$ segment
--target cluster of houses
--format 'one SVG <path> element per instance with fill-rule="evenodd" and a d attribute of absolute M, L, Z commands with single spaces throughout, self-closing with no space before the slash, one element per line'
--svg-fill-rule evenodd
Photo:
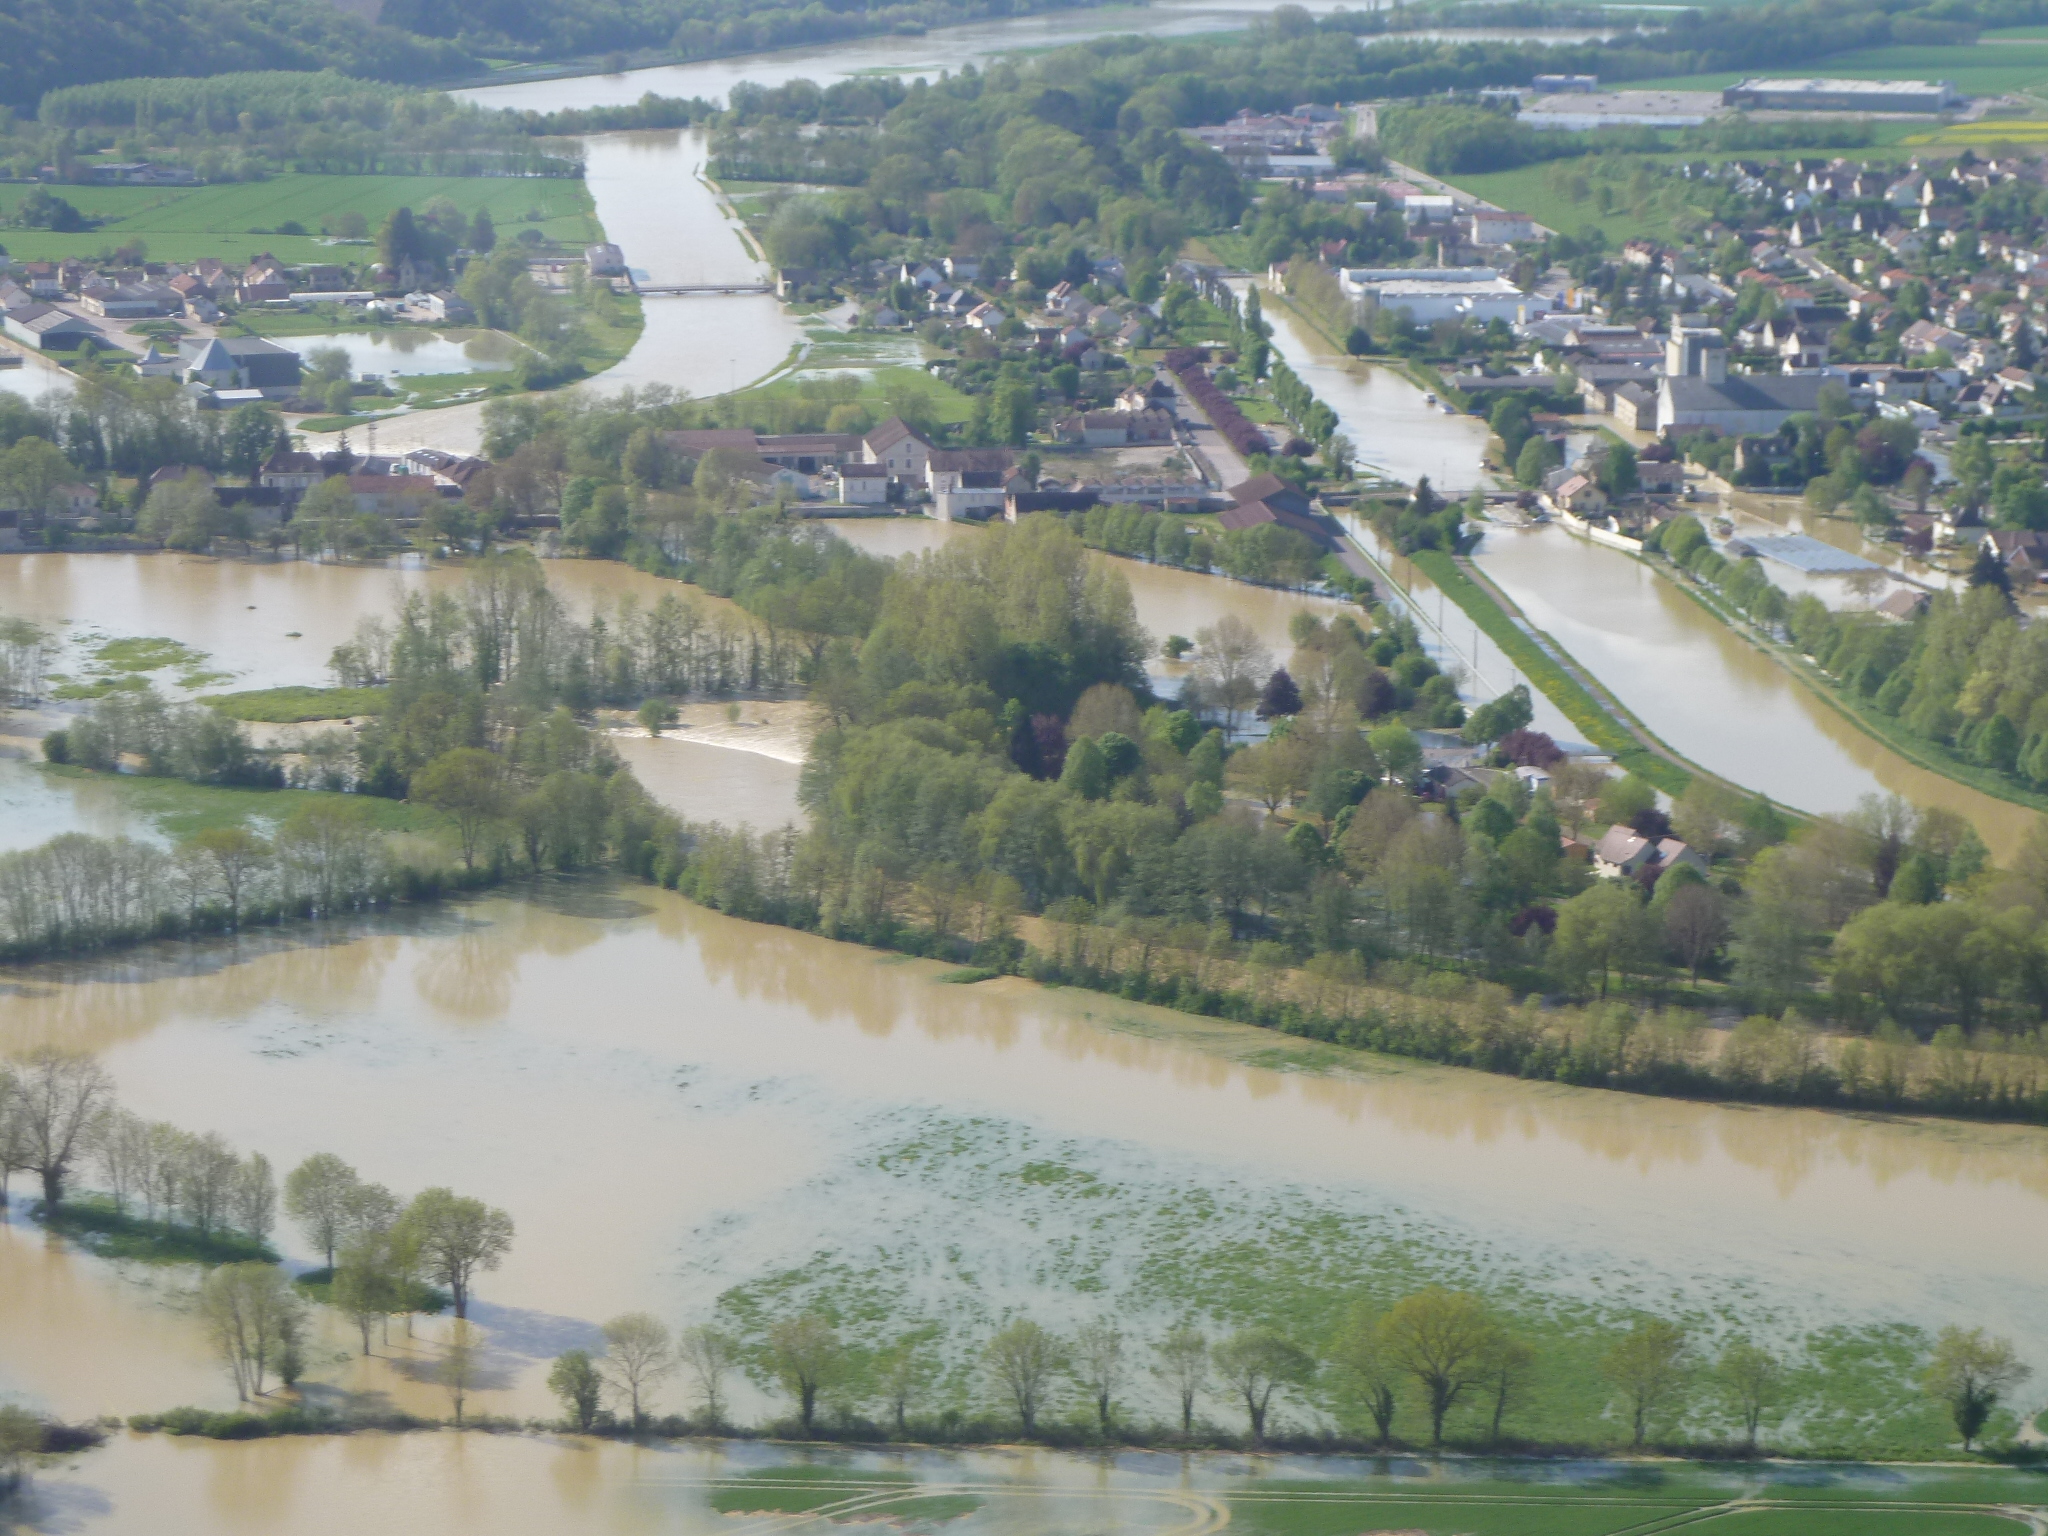
<path fill-rule="evenodd" d="M 1335 169 L 1331 151 L 1345 124 L 1340 108 L 1310 103 L 1297 105 L 1285 113 L 1259 113 L 1247 107 L 1224 123 L 1193 128 L 1191 136 L 1222 154 L 1241 174 L 1258 178 L 1303 176 Z"/>
<path fill-rule="evenodd" d="M 448 324 L 474 323 L 474 312 L 459 296 L 447 291 L 419 291 L 386 300 L 357 285 L 348 267 L 326 264 L 290 266 L 267 253 L 235 266 L 209 257 L 182 267 L 155 263 L 119 267 L 77 260 L 20 263 L 0 273 L 0 334 L 23 347 L 50 354 L 73 354 L 89 343 L 107 349 L 133 348 L 130 327 L 137 321 L 172 320 L 216 327 L 228 311 L 332 303 L 383 309 L 398 317 Z M 144 377 L 172 377 L 191 387 L 204 404 L 232 404 L 249 397 L 283 401 L 297 392 L 299 357 L 286 349 L 250 338 L 201 337 L 183 340 L 174 355 L 149 344 L 135 362 Z"/>
<path fill-rule="evenodd" d="M 376 515 L 403 525 L 418 524 L 439 500 L 460 498 L 471 481 L 489 467 L 484 459 L 422 448 L 403 455 L 357 455 L 341 449 L 321 454 L 287 450 L 274 452 L 247 485 L 223 483 L 204 467 L 181 464 L 161 465 L 138 488 L 138 501 L 164 483 L 196 481 L 212 492 L 223 509 L 244 513 L 252 529 L 276 528 L 291 520 L 299 502 L 312 487 L 328 479 L 345 478 L 357 513 Z M 56 487 L 39 510 L 0 503 L 0 551 L 20 548 L 23 535 L 52 524 L 87 533 L 101 529 L 102 493 L 94 485 L 80 482 Z"/>
<path fill-rule="evenodd" d="M 1057 354 L 1089 370 L 1105 367 L 1114 353 L 1148 345 L 1157 322 L 1152 311 L 1118 294 L 1110 303 L 1089 296 L 1081 287 L 1062 279 L 1045 294 L 1035 313 L 1018 320 L 1020 344 L 1044 354 Z M 937 262 L 906 263 L 868 273 L 869 281 L 882 288 L 906 286 L 917 295 L 918 308 L 902 309 L 885 297 L 874 299 L 861 313 L 861 323 L 880 329 L 898 328 L 936 319 L 948 329 L 996 337 L 1015 316 L 972 284 L 982 280 L 982 264 L 973 258 L 949 257 Z M 1102 290 L 1120 290 L 1126 278 L 1120 259 L 1110 255 L 1094 262 L 1093 282 Z M 799 286 L 809 274 L 783 272 L 778 283 L 785 291 Z"/>

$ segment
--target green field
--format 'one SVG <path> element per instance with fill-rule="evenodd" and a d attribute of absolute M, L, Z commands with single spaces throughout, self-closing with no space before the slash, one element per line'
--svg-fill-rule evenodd
<path fill-rule="evenodd" d="M 87 216 L 107 221 L 91 231 L 68 233 L 8 228 L 0 231 L 0 241 L 15 259 L 45 260 L 74 255 L 90 256 L 140 238 L 152 259 L 185 262 L 212 256 L 234 264 L 266 251 L 288 262 L 360 262 L 371 258 L 372 246 L 323 245 L 318 237 L 322 218 L 350 211 L 361 212 L 372 233 L 396 206 L 418 208 L 444 196 L 470 216 L 487 206 L 502 239 L 511 239 L 520 228 L 536 227 L 551 240 L 576 247 L 601 237 L 587 185 L 579 179 L 313 175 L 292 173 L 265 180 L 190 188 L 64 187 L 53 189 Z M 0 186 L 0 222 L 34 189 L 25 185 Z M 262 233 L 294 221 L 309 231 L 305 237 Z"/>
<path fill-rule="evenodd" d="M 2029 1523 L 2013 1506 L 2038 1509 L 2048 1490 L 2039 1475 L 1995 1470 L 1961 1473 L 1841 1466 L 1787 1467 L 1781 1464 L 1716 1468 L 1665 1462 L 1605 1463 L 1405 1462 L 1386 1474 L 1359 1479 L 1267 1478 L 1219 1485 L 1201 1474 L 1215 1471 L 1196 1462 L 1197 1478 L 1173 1488 L 1116 1483 L 1095 1491 L 1008 1481 L 929 1482 L 842 1464 L 782 1465 L 715 1482 L 709 1502 L 725 1514 L 781 1514 L 785 1531 L 894 1517 L 936 1523 L 989 1510 L 995 1528 L 1014 1528 L 1016 1516 L 1032 1506 L 1055 1529 L 1147 1528 L 1171 1507 L 1199 1516 L 1185 1527 L 1245 1532 L 1250 1536 L 1359 1536 L 1359 1532 L 1431 1536 L 1634 1536 L 1701 1527 L 1728 1536 L 2017 1536 Z M 982 1530 L 985 1522 L 968 1520 L 962 1530 Z"/>
<path fill-rule="evenodd" d="M 1845 52 L 1804 66 L 1762 69 L 1750 72 L 1706 74 L 1619 83 L 1616 89 L 1719 90 L 1748 77 L 1801 78 L 1812 76 L 1859 79 L 1923 78 L 1949 80 L 1968 95 L 1993 95 L 2048 88 L 2048 33 L 2043 33 L 2039 46 L 2029 46 L 2032 40 L 1972 45 L 1923 47 L 1899 46 Z"/>
<path fill-rule="evenodd" d="M 1603 215 L 1595 201 L 1574 202 L 1552 188 L 1547 175 L 1555 164 L 1576 162 L 1549 162 L 1496 172 L 1447 174 L 1440 179 L 1498 206 L 1526 214 L 1548 228 L 1574 236 L 1588 223 L 1599 227 L 1614 247 L 1631 238 L 1650 237 L 1674 242 L 1678 237 L 1669 209 L 1654 207 L 1647 210 L 1618 206 Z M 1817 147 L 1770 150 L 1768 159 L 1789 159 L 1804 156 L 1831 158 L 1840 155 L 1876 163 L 1909 159 L 1915 142 L 1946 142 L 1948 134 L 1966 133 L 1968 143 L 2002 136 L 2034 141 L 2025 135 L 2026 124 L 2008 119 L 1942 129 L 1936 124 L 1882 123 L 1873 125 L 1874 144 L 1853 150 Z M 1660 166 L 1756 157 L 1759 151 L 1673 151 L 1625 158 Z"/>
<path fill-rule="evenodd" d="M 201 831 L 228 826 L 245 826 L 261 831 L 280 822 L 304 804 L 341 797 L 310 790 L 271 790 L 228 788 L 189 783 L 181 780 L 96 772 L 72 765 L 40 764 L 37 771 L 56 779 L 92 783 L 107 788 L 135 813 L 149 819 L 168 836 L 181 839 Z M 371 795 L 349 795 L 348 804 L 361 807 L 374 827 L 385 832 L 407 833 L 453 845 L 452 825 L 443 814 L 412 802 L 391 800 Z"/>

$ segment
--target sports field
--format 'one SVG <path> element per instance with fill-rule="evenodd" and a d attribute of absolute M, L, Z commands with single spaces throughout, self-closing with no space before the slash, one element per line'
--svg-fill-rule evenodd
<path fill-rule="evenodd" d="M 46 260 L 73 255 L 90 256 L 140 238 L 150 259 L 188 263 L 210 255 L 234 263 L 266 251 L 288 262 L 361 262 L 371 247 L 321 244 L 322 220 L 350 211 L 361 213 L 372 235 L 392 209 L 405 205 L 419 211 L 436 198 L 445 198 L 469 216 L 487 206 L 502 241 L 531 226 L 550 239 L 577 247 L 602 237 L 587 187 L 581 179 L 316 175 L 291 173 L 260 181 L 182 188 L 57 186 L 50 189 L 89 217 L 107 222 L 77 234 L 0 227 L 0 242 L 15 259 Z M 7 219 L 32 186 L 0 185 L 0 220 Z M 286 222 L 303 226 L 304 236 L 274 233 Z"/>

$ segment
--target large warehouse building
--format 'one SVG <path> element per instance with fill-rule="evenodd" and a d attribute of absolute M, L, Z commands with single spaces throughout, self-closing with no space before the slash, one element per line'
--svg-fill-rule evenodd
<path fill-rule="evenodd" d="M 1939 113 L 1961 107 L 1966 101 L 1953 84 L 1944 81 L 1752 78 L 1722 91 L 1723 105 L 1743 109 L 1806 111 L 1846 111 L 1876 113 Z"/>

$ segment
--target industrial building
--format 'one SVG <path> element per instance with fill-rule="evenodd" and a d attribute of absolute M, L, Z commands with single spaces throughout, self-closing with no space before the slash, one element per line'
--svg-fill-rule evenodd
<path fill-rule="evenodd" d="M 1876 81 L 1831 78 L 1777 79 L 1752 78 L 1722 91 L 1722 103 L 1730 108 L 1799 111 L 1844 111 L 1874 113 L 1939 113 L 1960 108 L 1967 101 L 1951 82 L 1904 80 Z"/>
<path fill-rule="evenodd" d="M 1348 268 L 1339 270 L 1340 289 L 1350 301 L 1408 312 L 1411 323 L 1428 324 L 1441 319 L 1468 320 L 1482 325 L 1497 318 L 1511 323 L 1519 319 L 1528 296 L 1491 267 L 1431 268 Z"/>

